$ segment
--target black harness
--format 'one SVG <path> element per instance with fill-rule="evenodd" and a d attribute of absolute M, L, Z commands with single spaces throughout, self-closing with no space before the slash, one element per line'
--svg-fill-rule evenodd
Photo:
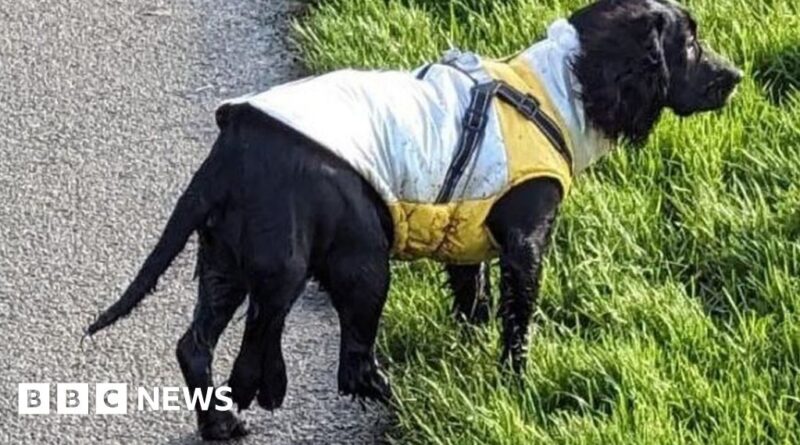
<path fill-rule="evenodd" d="M 470 161 L 475 155 L 482 142 L 487 122 L 492 100 L 495 96 L 512 106 L 527 119 L 536 125 L 541 132 L 555 149 L 562 155 L 572 171 L 572 155 L 568 147 L 566 140 L 555 122 L 541 110 L 539 101 L 534 97 L 520 91 L 503 81 L 497 80 L 483 83 L 479 83 L 471 76 L 453 64 L 445 65 L 458 70 L 471 78 L 475 84 L 471 90 L 471 100 L 462 120 L 462 127 L 457 148 L 448 170 L 441 190 L 435 202 L 439 204 L 449 202 L 452 198 L 456 186 Z M 416 78 L 423 79 L 433 64 L 425 66 L 418 74 Z"/>

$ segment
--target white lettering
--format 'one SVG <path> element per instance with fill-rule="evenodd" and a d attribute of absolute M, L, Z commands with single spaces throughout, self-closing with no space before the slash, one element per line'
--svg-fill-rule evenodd
<path fill-rule="evenodd" d="M 228 386 L 223 386 L 215 388 L 215 395 L 219 402 L 222 402 L 222 405 L 216 403 L 216 409 L 220 411 L 229 411 L 233 408 L 233 403 L 232 399 L 229 395 L 231 392 L 231 388 Z"/>
<path fill-rule="evenodd" d="M 205 388 L 205 400 L 203 397 L 203 389 L 199 388 L 195 388 L 193 392 L 188 388 L 184 387 L 184 397 L 187 409 L 195 410 L 199 399 L 200 409 L 207 412 L 211 402 L 213 391 L 212 393 L 213 388 L 209 387 Z"/>
<path fill-rule="evenodd" d="M 152 399 L 146 388 L 139 387 L 137 393 L 137 405 L 139 412 L 144 410 L 144 403 L 146 400 L 150 411 L 155 411 L 159 409 L 159 388 L 153 388 Z"/>
<path fill-rule="evenodd" d="M 57 412 L 59 414 L 84 415 L 88 415 L 89 409 L 89 386 L 85 383 L 70 383 L 60 384 L 57 384 L 56 398 Z"/>
<path fill-rule="evenodd" d="M 96 397 L 95 412 L 98 414 L 127 414 L 127 385 L 123 383 L 102 383 L 96 385 Z"/>
<path fill-rule="evenodd" d="M 180 389 L 177 387 L 164 387 L 162 391 L 162 409 L 166 411 L 176 411 L 180 409 L 180 406 L 177 404 L 179 400 L 179 395 Z"/>
<path fill-rule="evenodd" d="M 37 414 L 49 414 L 50 408 L 49 396 L 50 386 L 48 383 L 20 383 L 18 386 L 18 412 L 20 415 Z"/>

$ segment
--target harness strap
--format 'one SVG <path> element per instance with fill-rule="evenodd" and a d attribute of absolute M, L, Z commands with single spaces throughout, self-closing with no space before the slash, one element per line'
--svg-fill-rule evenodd
<path fill-rule="evenodd" d="M 417 72 L 416 77 L 417 80 L 424 80 L 431 68 L 436 65 L 441 65 L 448 68 L 458 71 L 471 81 L 474 85 L 478 85 L 479 81 L 473 77 L 470 73 L 464 70 L 454 63 L 444 63 L 436 62 L 434 63 L 430 63 L 424 66 Z"/>
<path fill-rule="evenodd" d="M 539 100 L 529 94 L 523 93 L 502 81 L 498 81 L 500 86 L 495 90 L 498 97 L 516 108 L 516 110 L 529 120 L 533 122 L 538 128 L 547 138 L 553 147 L 562 155 L 569 167 L 571 175 L 573 166 L 572 155 L 568 147 L 566 140 L 555 122 L 545 113 L 541 111 Z"/>
<path fill-rule="evenodd" d="M 491 101 L 499 86 L 499 82 L 487 82 L 473 87 L 471 93 L 471 100 L 462 120 L 462 129 L 456 151 L 446 174 L 443 185 L 436 199 L 436 203 L 445 203 L 451 200 L 456 186 L 468 163 L 481 144 L 488 120 L 487 116 L 491 105 Z"/>
<path fill-rule="evenodd" d="M 423 80 L 432 66 L 435 64 L 431 63 L 426 65 L 421 69 L 420 69 L 415 77 L 419 80 Z"/>
<path fill-rule="evenodd" d="M 441 190 L 435 202 L 439 204 L 449 202 L 452 198 L 456 186 L 470 160 L 478 149 L 482 141 L 488 120 L 487 116 L 491 106 L 491 101 L 494 95 L 512 106 L 527 119 L 534 123 L 555 149 L 560 153 L 567 163 L 572 174 L 572 156 L 565 139 L 555 122 L 541 110 L 539 101 L 535 97 L 522 92 L 502 81 L 497 80 L 475 85 L 471 92 L 471 100 L 462 120 L 462 129 L 456 151 L 449 167 Z"/>

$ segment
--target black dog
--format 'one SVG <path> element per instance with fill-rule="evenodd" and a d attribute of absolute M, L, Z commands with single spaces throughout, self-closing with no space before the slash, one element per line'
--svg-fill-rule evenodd
<path fill-rule="evenodd" d="M 284 398 L 287 381 L 280 343 L 285 317 L 309 278 L 315 278 L 329 292 L 341 323 L 341 343 L 338 382 L 341 393 L 376 399 L 389 398 L 389 384 L 381 374 L 373 354 L 376 333 L 389 286 L 389 264 L 394 238 L 392 216 L 378 193 L 351 165 L 296 131 L 247 104 L 221 106 L 216 115 L 221 134 L 179 201 L 155 249 L 123 296 L 86 330 L 91 335 L 129 313 L 154 287 L 158 279 L 196 230 L 201 238 L 198 257 L 199 295 L 194 321 L 177 346 L 177 357 L 189 388 L 213 387 L 210 369 L 215 342 L 247 294 L 250 298 L 246 330 L 230 381 L 234 402 L 245 409 L 255 397 L 264 409 L 279 408 Z M 609 139 L 642 144 L 666 107 L 683 116 L 722 107 L 741 78 L 741 72 L 699 44 L 695 22 L 685 11 L 669 0 L 602 0 L 573 14 L 568 21 L 577 29 L 582 50 L 571 69 L 583 88 L 581 97 L 588 123 Z M 538 295 L 540 266 L 564 192 L 557 181 L 537 178 L 514 187 L 494 204 L 485 222 L 498 246 L 501 272 L 502 359 L 518 372 L 523 368 L 528 325 Z M 446 266 L 455 297 L 454 309 L 460 318 L 477 322 L 488 319 L 488 267 L 484 264 Z M 243 426 L 230 412 L 198 411 L 199 426 L 204 439 L 224 439 L 246 434 Z"/>

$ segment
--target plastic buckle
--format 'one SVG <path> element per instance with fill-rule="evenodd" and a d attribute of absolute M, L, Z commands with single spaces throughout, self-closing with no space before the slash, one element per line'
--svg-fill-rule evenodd
<path fill-rule="evenodd" d="M 464 127 L 471 130 L 476 131 L 480 131 L 483 125 L 484 119 L 484 115 L 479 111 L 472 109 L 468 109 L 465 116 L 464 121 Z"/>
<path fill-rule="evenodd" d="M 539 108 L 539 104 L 538 100 L 529 94 L 526 94 L 524 98 L 519 102 L 518 102 L 516 107 L 519 112 L 526 116 L 533 116 L 537 113 Z"/>

